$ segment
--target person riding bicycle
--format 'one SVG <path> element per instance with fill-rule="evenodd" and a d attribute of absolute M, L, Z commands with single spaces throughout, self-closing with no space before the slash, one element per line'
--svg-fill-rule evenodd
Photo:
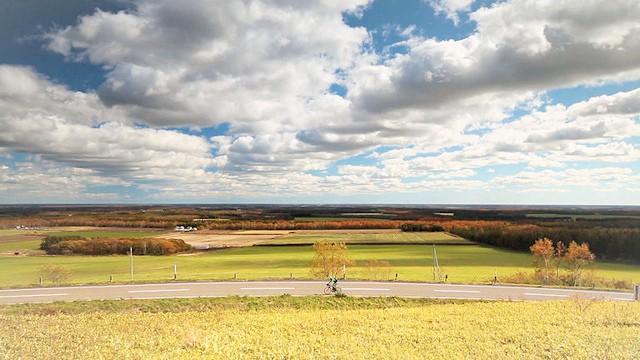
<path fill-rule="evenodd" d="M 332 287 L 330 288 L 334 291 L 336 291 L 338 280 L 334 275 L 330 275 L 329 277 L 329 281 L 327 284 L 327 286 Z"/>

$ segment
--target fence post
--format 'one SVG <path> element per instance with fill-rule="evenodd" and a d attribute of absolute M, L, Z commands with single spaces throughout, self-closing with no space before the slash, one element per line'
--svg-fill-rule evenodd
<path fill-rule="evenodd" d="M 112 275 L 109 275 L 109 282 L 111 283 L 113 279 Z"/>
<path fill-rule="evenodd" d="M 42 275 L 39 279 L 39 283 L 41 287 L 43 284 L 43 278 Z"/>
<path fill-rule="evenodd" d="M 237 273 L 234 273 L 234 278 L 233 276 L 234 280 L 237 280 Z"/>
<path fill-rule="evenodd" d="M 636 284 L 635 287 L 634 295 L 634 299 L 637 301 L 640 301 L 640 284 Z"/>

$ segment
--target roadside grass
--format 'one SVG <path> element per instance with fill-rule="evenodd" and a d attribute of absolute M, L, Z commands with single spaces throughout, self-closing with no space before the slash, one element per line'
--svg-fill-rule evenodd
<path fill-rule="evenodd" d="M 511 302 L 478 302 L 419 300 L 387 298 L 369 299 L 325 297 L 300 298 L 286 296 L 274 298 L 244 298 L 94 302 L 0 307 L 0 358 L 98 359 L 104 358 L 159 359 L 227 358 L 304 359 L 344 359 L 359 358 L 394 359 L 433 359 L 458 358 L 483 359 L 635 359 L 640 352 L 640 303 L 595 302 L 591 301 Z"/>
<path fill-rule="evenodd" d="M 79 301 L 6 305 L 0 305 L 0 315 L 25 315 L 29 314 L 40 315 L 93 313 L 98 312 L 121 313 L 141 312 L 148 313 L 169 313 L 218 310 L 256 310 L 279 309 L 379 309 L 446 304 L 459 304 L 469 302 L 478 302 L 474 300 L 436 299 L 419 299 L 396 297 L 373 297 L 299 296 L 283 295 L 281 296 L 251 297 L 232 296 L 216 298 L 160 299 L 144 299 Z"/>
<path fill-rule="evenodd" d="M 296 279 L 311 279 L 309 266 L 314 254 L 311 246 L 263 246 L 259 247 L 236 248 L 173 256 L 134 256 L 134 281 L 169 281 L 172 277 L 174 264 L 177 264 L 178 280 L 230 280 L 237 274 L 237 280 L 285 279 L 291 276 Z M 28 286 L 37 284 L 42 266 L 51 264 L 66 267 L 71 273 L 69 284 L 106 283 L 112 274 L 114 282 L 129 282 L 129 257 L 123 256 L 0 256 L 0 287 Z M 348 251 L 357 264 L 347 268 L 347 279 L 363 279 L 392 280 L 397 272 L 399 281 L 432 281 L 432 247 L 421 245 L 350 245 Z M 438 245 L 436 249 L 442 271 L 448 275 L 449 282 L 460 283 L 489 283 L 495 274 L 500 278 L 514 273 L 533 270 L 532 260 L 529 254 L 485 246 Z M 598 262 L 595 268 L 595 276 L 635 282 L 640 282 L 640 266 L 620 263 Z M 391 264 L 390 269 L 381 269 L 379 276 L 373 277 L 366 265 L 366 260 L 384 260 Z"/>

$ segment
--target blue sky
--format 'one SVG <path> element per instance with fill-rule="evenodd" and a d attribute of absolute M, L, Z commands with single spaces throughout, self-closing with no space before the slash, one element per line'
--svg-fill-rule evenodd
<path fill-rule="evenodd" d="M 289 4 L 268 0 L 237 2 L 190 0 L 181 6 L 168 0 L 72 0 L 56 4 L 29 0 L 0 4 L 0 203 L 187 203 L 244 202 L 343 203 L 640 204 L 640 59 L 638 45 L 640 9 L 634 1 L 621 1 L 616 8 L 606 3 L 558 2 L 546 6 L 522 0 L 501 1 L 445 0 L 351 0 Z"/>

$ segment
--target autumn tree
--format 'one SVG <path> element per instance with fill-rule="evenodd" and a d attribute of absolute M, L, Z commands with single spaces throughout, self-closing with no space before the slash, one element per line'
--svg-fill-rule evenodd
<path fill-rule="evenodd" d="M 563 242 L 559 241 L 556 244 L 554 257 L 553 260 L 556 272 L 556 281 L 557 283 L 560 279 L 560 268 L 562 265 L 564 257 L 566 253 L 566 247 Z"/>
<path fill-rule="evenodd" d="M 569 245 L 563 258 L 567 265 L 571 274 L 571 278 L 574 286 L 579 284 L 583 270 L 593 262 L 596 256 L 591 252 L 587 243 L 583 243 L 579 245 L 573 240 Z"/>
<path fill-rule="evenodd" d="M 549 271 L 556 252 L 552 241 L 546 237 L 536 240 L 535 242 L 530 248 L 531 252 L 534 257 L 534 261 L 536 265 L 542 274 L 544 283 L 548 283 L 549 277 Z"/>
<path fill-rule="evenodd" d="M 319 277 L 331 276 L 330 275 L 336 276 L 344 266 L 349 266 L 353 264 L 353 260 L 349 256 L 347 247 L 344 242 L 332 242 L 320 241 L 315 243 L 313 247 L 315 252 L 311 267 L 312 274 Z"/>
<path fill-rule="evenodd" d="M 59 283 L 63 282 L 67 280 L 71 277 L 71 271 L 64 267 L 56 265 L 49 264 L 44 266 L 40 270 L 40 274 L 42 278 L 49 281 L 53 283 Z"/>

